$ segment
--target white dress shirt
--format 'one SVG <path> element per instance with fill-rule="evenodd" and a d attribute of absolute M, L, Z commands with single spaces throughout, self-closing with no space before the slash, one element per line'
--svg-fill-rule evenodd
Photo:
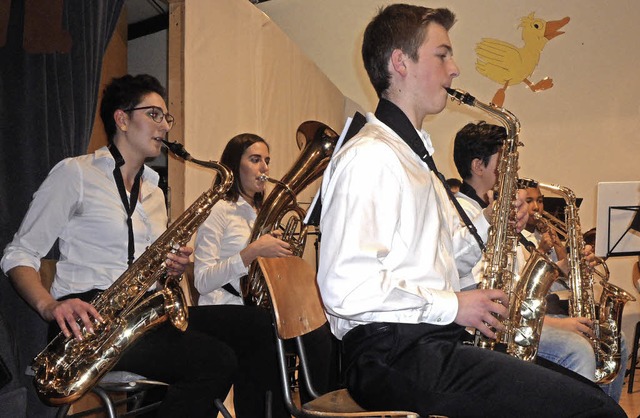
<path fill-rule="evenodd" d="M 240 196 L 237 202 L 232 202 L 221 200 L 214 206 L 208 218 L 198 229 L 195 245 L 194 258 L 194 284 L 200 294 L 199 305 L 233 304 L 238 305 L 243 305 L 243 299 L 221 288 L 228 283 L 240 294 L 240 278 L 248 273 L 248 267 L 244 266 L 239 252 L 247 246 L 257 215 L 255 210 Z"/>
<path fill-rule="evenodd" d="M 441 182 L 400 137 L 371 114 L 367 114 L 367 125 L 338 152 L 325 171 L 322 187 L 321 243 L 318 282 L 333 332 L 340 339 L 355 326 L 372 322 L 449 324 L 454 320 L 459 307 L 455 293 L 460 290 L 459 275 L 468 275 L 480 257 L 481 251 L 476 241 L 461 221 Z M 486 238 L 488 223 L 482 214 L 474 220 L 481 237 Z M 420 135 L 427 149 L 433 149 L 428 134 L 421 130 Z"/>
<path fill-rule="evenodd" d="M 5 249 L 0 268 L 6 273 L 15 266 L 29 266 L 39 270 L 41 258 L 47 255 L 55 241 L 59 238 L 60 259 L 57 264 L 51 291 L 54 298 L 96 289 L 106 289 L 126 270 L 128 255 L 128 237 L 127 216 L 113 176 L 115 162 L 108 148 L 104 147 L 91 154 L 66 159 L 60 162 L 53 168 L 36 193 L 17 233 Z M 165 231 L 168 222 L 163 192 L 157 187 L 159 175 L 146 165 L 141 180 L 140 199 L 132 216 L 136 258 Z"/>
<path fill-rule="evenodd" d="M 478 262 L 469 274 L 460 277 L 460 287 L 464 290 L 469 290 L 477 287 L 478 283 L 482 280 L 485 262 Z M 469 217 L 469 219 L 477 219 L 480 214 L 482 214 L 482 208 L 478 202 L 464 194 L 460 192 L 454 194 L 463 209 Z"/>

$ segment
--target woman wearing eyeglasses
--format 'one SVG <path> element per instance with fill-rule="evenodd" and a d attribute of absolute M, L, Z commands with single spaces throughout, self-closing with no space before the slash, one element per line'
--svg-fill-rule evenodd
<path fill-rule="evenodd" d="M 127 76 L 113 80 L 104 90 L 100 113 L 110 145 L 89 154 L 63 160 L 54 167 L 37 192 L 24 219 L 12 242 L 5 249 L 1 266 L 25 300 L 46 320 L 59 327 L 66 336 L 82 337 L 76 320 L 81 319 L 90 331 L 92 318 L 102 319 L 90 302 L 94 296 L 111 285 L 165 230 L 168 224 L 164 196 L 158 185 L 158 174 L 144 164 L 145 160 L 160 155 L 162 141 L 174 123 L 164 100 L 165 90 L 156 79 L 147 75 Z M 127 350 L 114 369 L 128 371 L 170 384 L 164 397 L 159 416 L 211 417 L 218 413 L 213 402 L 216 398 L 223 400 L 233 383 L 236 416 L 244 417 L 264 416 L 265 393 L 271 389 L 274 399 L 280 399 L 274 346 L 261 344 L 247 355 L 246 343 L 253 338 L 263 341 L 273 335 L 268 312 L 233 306 L 208 306 L 189 309 L 189 328 L 183 333 L 167 323 L 145 334 Z M 38 272 L 41 257 L 45 256 L 57 239 L 61 255 L 50 292 L 42 285 Z M 169 274 L 181 275 L 184 271 L 193 249 L 184 246 L 175 254 L 166 254 Z M 287 416 L 281 403 L 274 402 L 273 417 Z"/>

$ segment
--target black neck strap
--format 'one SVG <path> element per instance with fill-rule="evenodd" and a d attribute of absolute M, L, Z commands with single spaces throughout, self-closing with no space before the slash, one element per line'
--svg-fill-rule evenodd
<path fill-rule="evenodd" d="M 144 170 L 144 166 L 141 167 L 135 177 L 130 196 L 128 201 L 124 181 L 120 167 L 124 165 L 125 161 L 118 149 L 114 144 L 110 144 L 108 148 L 112 155 L 115 161 L 115 166 L 113 173 L 120 197 L 127 215 L 128 237 L 128 258 L 127 262 L 130 266 L 133 262 L 135 250 L 135 246 L 132 219 L 132 215 L 135 209 L 138 200 L 142 174 Z"/>
<path fill-rule="evenodd" d="M 438 170 L 433 159 L 429 154 L 424 144 L 417 131 L 403 111 L 393 103 L 385 99 L 381 98 L 375 113 L 376 118 L 388 126 L 406 142 L 409 146 L 427 165 L 437 176 L 443 185 L 449 198 L 455 207 L 466 226 L 479 244 L 480 248 L 484 251 L 485 247 L 483 240 L 479 235 L 476 228 L 458 201 L 453 194 L 444 177 Z"/>

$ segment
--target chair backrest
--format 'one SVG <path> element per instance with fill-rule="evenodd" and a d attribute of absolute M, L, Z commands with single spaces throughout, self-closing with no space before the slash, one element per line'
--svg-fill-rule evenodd
<path fill-rule="evenodd" d="M 327 321 L 315 277 L 315 271 L 311 265 L 301 258 L 292 256 L 280 258 L 268 258 L 258 257 L 258 261 L 264 276 L 269 292 L 274 314 L 277 331 L 280 338 L 287 339 L 301 336 L 321 327 Z"/>

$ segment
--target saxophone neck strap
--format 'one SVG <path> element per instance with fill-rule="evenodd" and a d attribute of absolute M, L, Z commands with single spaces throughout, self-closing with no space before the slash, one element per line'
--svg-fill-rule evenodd
<path fill-rule="evenodd" d="M 383 98 L 381 98 L 375 113 L 376 118 L 393 130 L 396 134 L 400 136 L 407 145 L 426 163 L 430 170 L 434 172 L 439 179 L 445 189 L 450 200 L 456 209 L 460 217 L 475 239 L 483 252 L 485 249 L 485 245 L 475 226 L 468 216 L 451 190 L 444 177 L 438 170 L 432 157 L 428 152 L 424 144 L 417 131 L 403 111 L 392 102 Z"/>
<path fill-rule="evenodd" d="M 135 209 L 139 196 L 141 177 L 144 170 L 144 166 L 142 166 L 135 176 L 134 182 L 128 199 L 123 177 L 120 168 L 125 162 L 123 157 L 115 145 L 111 143 L 108 148 L 112 155 L 115 161 L 115 166 L 113 173 L 116 185 L 127 216 L 126 220 L 128 229 L 128 258 L 127 262 L 130 266 L 133 262 L 135 250 L 135 245 L 132 221 L 132 215 Z"/>

